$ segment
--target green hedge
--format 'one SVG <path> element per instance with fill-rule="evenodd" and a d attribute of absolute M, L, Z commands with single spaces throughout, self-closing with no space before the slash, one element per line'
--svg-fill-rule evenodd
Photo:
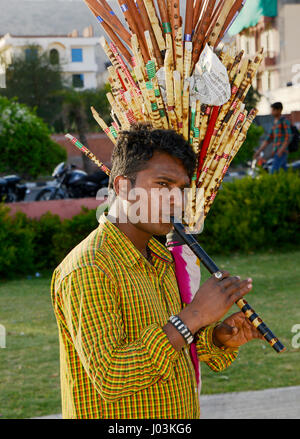
<path fill-rule="evenodd" d="M 258 179 L 247 178 L 224 184 L 215 201 L 207 218 L 203 233 L 199 236 L 199 240 L 207 250 L 215 254 L 236 251 L 248 252 L 258 250 L 282 248 L 300 244 L 300 176 L 292 172 L 286 173 L 282 171 L 277 175 L 262 174 Z"/>
<path fill-rule="evenodd" d="M 48 175 L 58 163 L 66 160 L 67 155 L 65 149 L 51 139 L 49 130 L 46 124 L 32 111 L 27 107 L 13 100 L 0 96 L 0 148 L 1 152 L 0 169 L 0 173 L 18 173 L 24 178 L 35 178 L 40 175 Z"/>
<path fill-rule="evenodd" d="M 263 175 L 256 179 L 247 178 L 224 184 L 218 195 L 206 221 L 204 231 L 199 237 L 200 242 L 209 254 L 213 255 L 235 251 L 244 252 L 272 249 L 281 249 L 300 245 L 300 176 L 294 173 L 286 173 L 282 172 L 278 175 Z M 61 221 L 59 217 L 50 213 L 44 215 L 38 220 L 31 220 L 21 213 L 12 218 L 8 213 L 8 209 L 3 203 L 0 207 L 0 277 L 10 277 L 18 275 L 28 275 L 37 271 L 54 269 L 69 251 L 97 227 L 96 211 L 84 209 L 81 214 L 75 216 L 71 219 Z"/>

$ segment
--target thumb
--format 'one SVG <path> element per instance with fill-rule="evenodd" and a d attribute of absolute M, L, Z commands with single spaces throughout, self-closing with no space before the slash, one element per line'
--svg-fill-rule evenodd
<path fill-rule="evenodd" d="M 219 331 L 221 332 L 223 336 L 227 337 L 231 337 L 237 334 L 238 332 L 238 328 L 234 326 L 232 326 L 228 324 L 223 322 L 219 327 Z"/>
<path fill-rule="evenodd" d="M 232 335 L 236 335 L 238 332 L 238 328 L 234 326 L 233 328 L 232 326 Z"/>

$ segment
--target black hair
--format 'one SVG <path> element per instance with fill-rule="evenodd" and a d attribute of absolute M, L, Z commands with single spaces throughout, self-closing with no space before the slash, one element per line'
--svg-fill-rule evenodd
<path fill-rule="evenodd" d="M 272 104 L 271 107 L 272 108 L 276 110 L 280 110 L 281 111 L 283 110 L 283 106 L 281 102 L 276 102 Z"/>
<path fill-rule="evenodd" d="M 149 123 L 140 123 L 131 126 L 130 130 L 120 131 L 118 139 L 112 154 L 112 165 L 109 183 L 109 188 L 112 189 L 115 177 L 119 175 L 123 175 L 129 178 L 134 185 L 136 174 L 147 167 L 147 163 L 153 156 L 156 151 L 166 153 L 175 158 L 180 159 L 190 179 L 191 179 L 196 167 L 196 155 L 187 141 L 173 130 L 156 129 Z"/>

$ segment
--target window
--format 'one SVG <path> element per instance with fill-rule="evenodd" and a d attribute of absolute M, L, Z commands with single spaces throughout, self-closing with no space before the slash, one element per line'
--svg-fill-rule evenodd
<path fill-rule="evenodd" d="M 25 57 L 26 61 L 31 61 L 37 58 L 37 55 L 38 53 L 36 48 L 26 48 L 25 51 Z"/>
<path fill-rule="evenodd" d="M 72 58 L 72 62 L 83 62 L 83 52 L 81 48 L 72 48 L 71 51 Z"/>
<path fill-rule="evenodd" d="M 59 64 L 59 53 L 57 49 L 51 49 L 50 52 L 50 62 L 52 65 L 56 65 Z"/>
<path fill-rule="evenodd" d="M 84 86 L 84 75 L 82 74 L 76 74 L 72 75 L 72 84 L 74 88 L 83 88 Z"/>

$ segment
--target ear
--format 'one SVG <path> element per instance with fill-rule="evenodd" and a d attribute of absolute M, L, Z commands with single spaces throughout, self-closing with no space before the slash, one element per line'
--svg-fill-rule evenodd
<path fill-rule="evenodd" d="M 123 176 L 116 176 L 114 180 L 114 188 L 115 192 L 120 198 L 125 199 L 126 199 L 127 201 L 129 192 L 131 189 L 131 183 L 129 179 Z"/>

